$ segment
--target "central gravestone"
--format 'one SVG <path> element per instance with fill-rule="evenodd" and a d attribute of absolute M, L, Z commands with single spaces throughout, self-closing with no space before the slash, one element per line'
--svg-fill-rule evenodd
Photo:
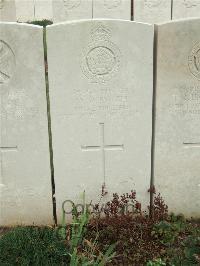
<path fill-rule="evenodd" d="M 121 193 L 128 192 L 132 189 L 136 189 L 139 200 L 146 204 L 149 196 L 147 192 L 150 182 L 151 148 L 151 129 L 153 53 L 153 26 L 124 21 L 104 20 L 89 21 L 69 23 L 47 27 L 48 58 L 52 127 L 52 133 L 54 160 L 56 195 L 59 218 L 61 218 L 61 204 L 68 199 L 72 200 L 76 203 L 81 203 L 80 194 L 85 190 L 88 201 L 98 202 L 101 195 L 102 185 L 108 191 L 107 199 L 115 192 Z"/>
<path fill-rule="evenodd" d="M 45 74 L 44 70 L 43 31 L 42 27 L 13 23 L 0 23 L 0 127 L 0 226 L 17 225 L 47 224 L 52 223 L 52 195 L 49 151 L 48 130 L 46 99 Z"/>

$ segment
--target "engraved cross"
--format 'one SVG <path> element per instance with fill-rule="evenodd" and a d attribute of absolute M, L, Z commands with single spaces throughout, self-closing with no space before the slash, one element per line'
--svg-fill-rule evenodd
<path fill-rule="evenodd" d="M 106 160 L 105 151 L 123 151 L 124 149 L 124 145 L 106 145 L 105 142 L 105 132 L 104 123 L 100 123 L 100 128 L 101 144 L 97 146 L 81 146 L 82 151 L 101 151 L 102 155 L 102 166 L 103 178 L 105 184 L 106 174 Z"/>

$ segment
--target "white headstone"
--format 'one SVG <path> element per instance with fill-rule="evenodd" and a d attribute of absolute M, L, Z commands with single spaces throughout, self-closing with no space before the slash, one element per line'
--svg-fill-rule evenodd
<path fill-rule="evenodd" d="M 153 26 L 118 20 L 92 20 L 81 22 L 67 23 L 47 27 L 49 77 L 54 159 L 57 206 L 59 215 L 61 219 L 61 204 L 68 199 L 81 203 L 79 196 L 84 190 L 89 201 L 98 202 L 104 182 L 109 196 L 116 192 L 121 193 L 136 189 L 140 201 L 145 205 L 148 201 L 149 196 L 147 191 L 150 183 L 151 149 L 151 130 L 153 51 Z"/>
<path fill-rule="evenodd" d="M 6 21 L 10 22 L 12 21 L 16 21 L 16 15 L 15 0 L 0 0 L 0 21 Z"/>
<path fill-rule="evenodd" d="M 121 19 L 130 20 L 131 16 L 131 0 L 94 0 L 93 3 L 93 18 L 104 18 Z"/>
<path fill-rule="evenodd" d="M 92 17 L 92 9 L 93 3 L 92 5 L 92 0 L 55 0 L 57 1 L 53 1 L 53 20 L 54 22 L 58 22 L 70 20 L 87 19 L 91 19 Z"/>
<path fill-rule="evenodd" d="M 198 0 L 173 0 L 173 19 L 185 18 L 192 17 L 200 17 L 200 1 Z"/>
<path fill-rule="evenodd" d="M 167 21 L 171 20 L 171 0 L 134 0 L 134 20 L 137 21 L 145 22 L 150 23 L 158 23 Z"/>
<path fill-rule="evenodd" d="M 35 20 L 35 1 L 33 0 L 15 0 L 16 10 L 17 21 L 22 22 L 30 22 L 34 20 Z"/>
<path fill-rule="evenodd" d="M 0 129 L 0 225 L 31 224 L 46 224 L 52 222 L 52 206 L 51 193 L 52 195 L 49 155 L 47 113 L 44 66 L 43 55 L 43 29 L 40 27 L 14 23 L 0 23 Z"/>
<path fill-rule="evenodd" d="M 35 20 L 52 20 L 53 18 L 52 1 L 54 0 L 35 0 Z"/>
<path fill-rule="evenodd" d="M 200 154 L 200 60 L 200 20 L 190 20 L 186 21 L 173 22 L 158 26 L 158 40 L 157 45 L 158 49 L 157 62 L 156 114 L 155 143 L 155 184 L 157 191 L 161 193 L 169 207 L 169 209 L 177 214 L 182 213 L 187 217 L 199 217 L 200 212 L 200 166 L 199 162 Z"/>

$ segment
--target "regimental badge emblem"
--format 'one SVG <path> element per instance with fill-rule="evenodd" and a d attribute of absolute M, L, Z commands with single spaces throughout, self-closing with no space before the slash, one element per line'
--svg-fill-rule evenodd
<path fill-rule="evenodd" d="M 91 31 L 91 41 L 87 47 L 84 51 L 82 57 L 81 67 L 84 74 L 91 82 L 98 83 L 104 83 L 112 78 L 119 71 L 120 65 L 120 60 L 121 56 L 119 48 L 111 41 L 112 36 L 111 35 L 111 30 L 103 24 L 99 23 Z"/>
<path fill-rule="evenodd" d="M 199 43 L 195 45 L 190 54 L 188 60 L 189 69 L 193 76 L 194 76 L 198 79 L 200 80 L 200 43 Z"/>
<path fill-rule="evenodd" d="M 15 58 L 14 54 L 12 50 L 9 46 L 8 44 L 1 40 L 0 41 L 0 85 L 1 85 L 8 82 L 11 78 L 13 74 L 15 66 Z"/>

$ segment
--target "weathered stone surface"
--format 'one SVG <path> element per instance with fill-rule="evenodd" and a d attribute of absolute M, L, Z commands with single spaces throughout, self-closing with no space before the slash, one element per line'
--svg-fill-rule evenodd
<path fill-rule="evenodd" d="M 93 18 L 104 18 L 123 19 L 130 20 L 131 16 L 131 1 L 129 0 L 95 0 L 97 1 L 93 1 Z"/>
<path fill-rule="evenodd" d="M 58 1 L 53 1 L 53 20 L 54 22 L 58 22 L 70 20 L 87 19 L 91 19 L 92 17 L 92 7 L 93 5 L 92 0 L 56 0 Z"/>
<path fill-rule="evenodd" d="M 52 222 L 51 180 L 50 169 L 48 139 L 48 131 L 44 68 L 43 55 L 43 29 L 40 27 L 21 24 L 7 23 L 0 23 L 0 124 L 0 225 L 29 224 L 44 224 Z"/>
<path fill-rule="evenodd" d="M 107 193 L 106 201 L 114 192 L 129 192 L 132 188 L 137 190 L 139 200 L 146 204 L 149 198 L 148 191 L 150 182 L 151 148 L 151 124 L 152 96 L 153 26 L 145 24 L 116 20 L 93 20 L 81 22 L 65 23 L 47 27 L 49 77 L 54 159 L 56 191 L 57 204 L 59 219 L 61 218 L 61 205 L 65 200 L 70 199 L 81 204 L 80 194 L 85 190 L 88 201 L 99 202 L 102 186 L 105 182 Z"/>
<path fill-rule="evenodd" d="M 185 18 L 190 17 L 199 17 L 200 15 L 200 1 L 198 0 L 174 0 L 173 3 L 173 19 Z"/>
<path fill-rule="evenodd" d="M 45 20 L 43 19 L 49 20 L 53 20 L 53 17 L 52 2 L 57 0 L 35 0 L 35 20 Z"/>
<path fill-rule="evenodd" d="M 150 23 L 158 23 L 167 21 L 171 20 L 171 0 L 134 0 L 134 20 L 137 21 L 145 22 Z"/>
<path fill-rule="evenodd" d="M 30 22 L 34 20 L 35 18 L 35 13 L 34 0 L 15 0 L 16 10 L 17 21 L 22 22 Z"/>
<path fill-rule="evenodd" d="M 9 22 L 16 21 L 16 15 L 15 0 L 0 0 L 0 21 L 7 21 Z"/>
<path fill-rule="evenodd" d="M 169 207 L 170 211 L 177 213 L 182 213 L 188 217 L 200 217 L 200 166 L 199 162 L 200 154 L 200 60 L 200 35 L 199 31 L 200 25 L 200 20 L 189 20 L 187 21 L 172 22 L 158 26 L 158 40 L 157 45 L 158 49 L 157 62 L 156 112 L 155 145 L 155 183 L 157 191 L 161 193 Z"/>

